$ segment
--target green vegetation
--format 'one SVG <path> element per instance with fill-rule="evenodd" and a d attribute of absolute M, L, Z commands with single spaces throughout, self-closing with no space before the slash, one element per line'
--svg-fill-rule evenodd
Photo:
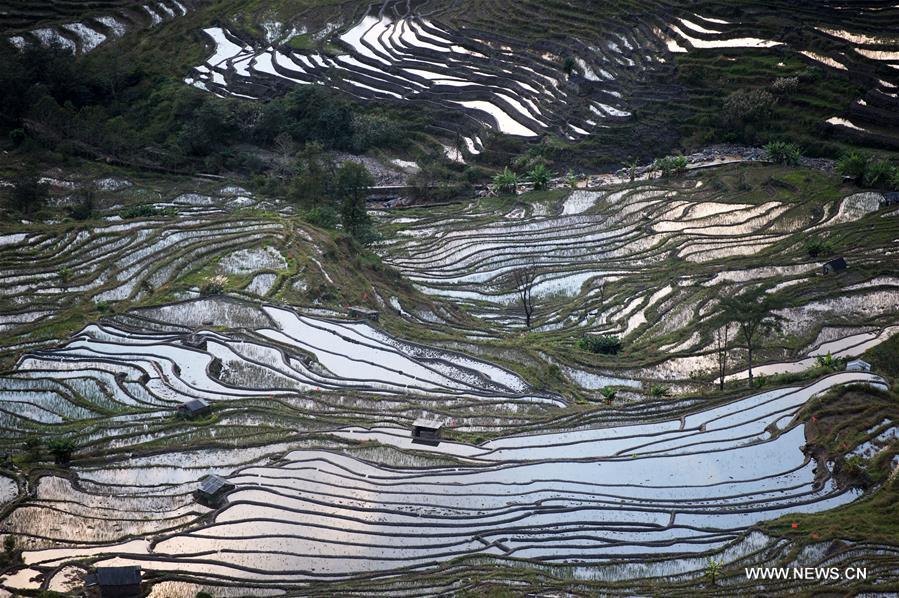
<path fill-rule="evenodd" d="M 737 143 L 759 146 L 776 139 L 795 144 L 815 156 L 836 157 L 846 148 L 843 144 L 833 139 L 830 131 L 822 129 L 821 123 L 845 108 L 847 98 L 861 97 L 864 88 L 845 77 L 834 76 L 826 69 L 810 65 L 800 57 L 768 50 L 760 50 L 728 56 L 712 51 L 693 52 L 677 55 L 678 81 L 688 86 L 685 97 L 675 105 L 682 115 L 683 146 L 687 149 L 699 148 L 710 143 Z"/>
<path fill-rule="evenodd" d="M 789 538 L 801 544 L 818 541 L 849 540 L 891 544 L 899 537 L 899 480 L 890 474 L 890 462 L 899 449 L 895 443 L 878 452 L 874 459 L 845 457 L 846 452 L 869 437 L 865 431 L 884 420 L 895 421 L 899 418 L 899 396 L 894 391 L 885 392 L 863 385 L 853 385 L 835 389 L 809 402 L 803 409 L 801 417 L 805 424 L 809 446 L 821 454 L 821 460 L 833 460 L 839 477 L 846 486 L 880 485 L 877 490 L 845 506 L 815 514 L 792 514 L 762 525 L 763 532 Z M 866 353 L 863 357 L 873 364 L 877 362 L 877 371 L 895 380 L 894 374 L 880 369 L 881 362 L 895 373 L 899 347 L 899 335 L 894 335 L 891 339 Z"/>
<path fill-rule="evenodd" d="M 48 196 L 48 190 L 47 185 L 41 182 L 38 173 L 31 168 L 13 177 L 11 190 L 7 194 L 5 208 L 16 216 L 28 216 L 42 209 L 46 203 Z"/>
<path fill-rule="evenodd" d="M 721 561 L 710 558 L 707 562 L 706 569 L 706 577 L 711 585 L 716 585 L 719 576 L 722 570 L 723 566 Z"/>
<path fill-rule="evenodd" d="M 47 447 L 57 464 L 64 465 L 70 461 L 72 454 L 77 447 L 74 439 L 67 437 L 54 437 L 48 442 Z"/>
<path fill-rule="evenodd" d="M 808 256 L 813 258 L 829 256 L 833 251 L 833 247 L 831 241 L 817 237 L 806 240 L 804 247 Z"/>
<path fill-rule="evenodd" d="M 791 143 L 780 141 L 772 141 L 764 146 L 766 153 L 771 161 L 781 164 L 793 166 L 798 165 L 801 159 L 801 152 L 798 146 Z"/>
<path fill-rule="evenodd" d="M 609 386 L 605 386 L 600 390 L 600 394 L 602 395 L 604 399 L 607 403 L 611 403 L 616 398 L 617 394 L 617 390 Z"/>
<path fill-rule="evenodd" d="M 212 296 L 221 294 L 225 292 L 227 283 L 227 277 L 219 275 L 210 278 L 204 283 L 200 290 L 201 295 L 206 296 Z"/>
<path fill-rule="evenodd" d="M 541 163 L 534 166 L 527 174 L 527 178 L 533 185 L 534 190 L 542 190 L 546 189 L 550 180 L 556 175 L 544 164 Z"/>
<path fill-rule="evenodd" d="M 123 60 L 116 50 L 74 56 L 65 50 L 35 46 L 20 52 L 8 44 L 0 44 L 0 63 L 5 64 L 0 77 L 0 127 L 17 147 L 31 155 L 56 155 L 94 158 L 156 170 L 258 173 L 267 169 L 252 146 L 276 149 L 279 136 L 298 144 L 317 142 L 326 148 L 365 153 L 369 148 L 406 147 L 415 137 L 426 114 L 372 105 L 364 107 L 323 86 L 297 86 L 286 94 L 261 105 L 235 99 L 223 99 L 184 84 L 181 80 L 161 71 L 166 66 Z"/>
<path fill-rule="evenodd" d="M 765 288 L 757 287 L 732 297 L 725 297 L 721 299 L 722 311 L 722 319 L 724 324 L 734 322 L 738 325 L 739 334 L 745 345 L 747 352 L 748 382 L 749 386 L 753 387 L 753 374 L 752 370 L 753 354 L 761 337 L 781 328 L 781 324 L 784 318 L 773 312 L 782 305 L 780 301 L 767 293 Z"/>
<path fill-rule="evenodd" d="M 666 156 L 656 160 L 653 164 L 653 170 L 659 171 L 662 177 L 679 176 L 683 175 L 686 171 L 688 162 L 685 156 Z"/>
<path fill-rule="evenodd" d="M 669 387 L 662 385 L 658 384 L 654 384 L 649 388 L 648 395 L 654 398 L 663 398 L 670 397 L 672 393 Z"/>
<path fill-rule="evenodd" d="M 171 217 L 177 215 L 177 208 L 172 207 L 160 208 L 145 204 L 131 206 L 124 209 L 119 212 L 119 216 L 124 219 L 136 219 L 149 218 L 159 216 Z"/>
<path fill-rule="evenodd" d="M 577 346 L 580 350 L 607 355 L 615 355 L 619 353 L 621 349 L 621 341 L 617 336 L 605 335 L 595 335 L 585 334 L 578 339 Z"/>
<path fill-rule="evenodd" d="M 501 172 L 494 175 L 492 182 L 497 192 L 503 194 L 514 194 L 517 190 L 519 179 L 518 175 L 507 167 L 505 167 Z"/>
<path fill-rule="evenodd" d="M 868 188 L 887 189 L 899 189 L 899 168 L 885 160 L 875 158 L 869 154 L 855 150 L 851 150 L 843 155 L 837 163 L 837 171 L 843 176 L 853 180 L 857 184 Z"/>
<path fill-rule="evenodd" d="M 351 162 L 346 162 L 338 168 L 336 175 L 336 182 L 341 200 L 340 209 L 341 221 L 344 231 L 358 241 L 364 244 L 371 242 L 374 238 L 371 222 L 365 206 L 368 189 L 374 182 L 371 176 L 362 164 Z"/>

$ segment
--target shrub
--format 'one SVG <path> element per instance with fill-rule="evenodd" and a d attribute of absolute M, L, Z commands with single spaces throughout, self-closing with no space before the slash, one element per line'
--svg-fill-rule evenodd
<path fill-rule="evenodd" d="M 787 95 L 797 91 L 799 84 L 799 77 L 782 77 L 775 79 L 771 86 L 771 91 L 778 95 Z"/>
<path fill-rule="evenodd" d="M 833 371 L 838 370 L 843 368 L 844 362 L 845 360 L 838 358 L 834 358 L 830 352 L 825 355 L 817 355 L 816 360 L 818 367 Z"/>
<path fill-rule="evenodd" d="M 832 253 L 832 245 L 829 241 L 818 238 L 814 238 L 806 241 L 805 246 L 805 250 L 809 256 L 815 258 L 821 256 L 826 256 Z"/>
<path fill-rule="evenodd" d="M 621 348 L 621 341 L 617 336 L 605 335 L 596 335 L 584 334 L 577 342 L 577 347 L 581 350 L 599 354 L 614 355 L 620 352 Z"/>
<path fill-rule="evenodd" d="M 655 384 L 650 387 L 649 392 L 649 396 L 656 398 L 662 398 L 671 396 L 671 392 L 669 388 L 663 385 Z"/>
<path fill-rule="evenodd" d="M 95 201 L 93 192 L 88 189 L 84 189 L 79 192 L 74 205 L 68 208 L 68 212 L 71 218 L 75 220 L 82 221 L 87 220 L 93 217 L 95 212 Z"/>
<path fill-rule="evenodd" d="M 674 176 L 680 176 L 685 172 L 688 164 L 686 157 L 682 156 L 668 156 L 658 159 L 656 159 L 653 165 L 653 169 L 660 171 L 663 177 Z"/>
<path fill-rule="evenodd" d="M 503 171 L 493 176 L 493 184 L 498 192 L 504 194 L 514 194 L 517 189 L 519 181 L 518 175 L 507 167 L 505 167 Z"/>
<path fill-rule="evenodd" d="M 12 181 L 12 188 L 8 195 L 7 207 L 14 212 L 23 215 L 33 214 L 41 209 L 45 204 L 49 194 L 47 184 L 41 183 L 37 171 L 28 171 L 14 177 Z"/>
<path fill-rule="evenodd" d="M 351 143 L 353 151 L 360 153 L 364 152 L 373 147 L 399 146 L 407 138 L 405 130 L 396 121 L 381 115 L 355 114 L 352 118 L 352 130 Z"/>
<path fill-rule="evenodd" d="M 863 182 L 866 187 L 879 188 L 887 188 L 892 184 L 895 173 L 894 167 L 888 162 L 881 160 L 869 161 L 864 171 Z"/>
<path fill-rule="evenodd" d="M 851 150 L 842 156 L 837 164 L 837 172 L 844 177 L 850 177 L 857 183 L 862 183 L 869 163 L 872 159 L 869 155 L 859 151 Z"/>
<path fill-rule="evenodd" d="M 144 204 L 140 205 L 127 207 L 119 212 L 119 216 L 124 219 L 147 218 L 155 216 L 173 216 L 177 214 L 177 209 L 173 207 L 161 208 L 157 208 L 151 205 Z"/>
<path fill-rule="evenodd" d="M 799 147 L 794 144 L 781 141 L 772 141 L 765 145 L 764 149 L 771 161 L 781 164 L 794 166 L 799 164 L 801 157 L 801 153 Z"/>
<path fill-rule="evenodd" d="M 528 172 L 528 180 L 533 183 L 535 190 L 539 190 L 546 189 L 551 179 L 554 175 L 544 164 L 538 164 Z"/>
<path fill-rule="evenodd" d="M 606 402 L 610 403 L 614 400 L 617 395 L 617 390 L 609 386 L 604 386 L 600 391 L 601 394 L 606 401 Z"/>
<path fill-rule="evenodd" d="M 313 208 L 303 213 L 303 219 L 307 222 L 311 224 L 322 228 L 335 229 L 340 219 L 339 215 L 333 206 L 327 205 Z"/>
<path fill-rule="evenodd" d="M 74 440 L 70 438 L 64 437 L 60 438 L 58 437 L 50 440 L 47 445 L 50 452 L 54 457 L 55 462 L 58 464 L 65 464 L 69 462 L 76 447 Z"/>
<path fill-rule="evenodd" d="M 562 69 L 565 73 L 570 75 L 576 66 L 576 62 L 572 56 L 566 56 L 562 62 Z"/>
<path fill-rule="evenodd" d="M 217 295 L 222 294 L 225 290 L 225 286 L 227 282 L 227 277 L 219 275 L 209 278 L 200 289 L 201 295 L 206 296 Z"/>
<path fill-rule="evenodd" d="M 765 89 L 742 89 L 732 93 L 724 100 L 722 115 L 726 123 L 741 124 L 746 122 L 760 120 L 769 114 L 775 103 L 775 97 Z"/>

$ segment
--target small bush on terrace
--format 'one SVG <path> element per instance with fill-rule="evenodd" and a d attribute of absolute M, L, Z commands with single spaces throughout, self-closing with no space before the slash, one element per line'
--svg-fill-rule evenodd
<path fill-rule="evenodd" d="M 200 289 L 201 296 L 209 296 L 222 294 L 225 290 L 225 286 L 227 282 L 227 277 L 220 275 L 210 277 Z"/>
<path fill-rule="evenodd" d="M 781 164 L 793 166 L 800 164 L 801 154 L 799 147 L 794 144 L 781 141 L 772 141 L 765 145 L 764 149 L 771 161 Z"/>
<path fill-rule="evenodd" d="M 340 220 L 340 216 L 334 206 L 326 205 L 312 208 L 303 213 L 303 220 L 315 226 L 330 229 L 335 229 Z"/>
<path fill-rule="evenodd" d="M 126 208 L 119 212 L 119 216 L 124 219 L 149 218 L 155 216 L 173 216 L 177 214 L 177 209 L 173 207 L 157 208 L 151 205 L 143 204 L 144 205 L 133 206 Z"/>
<path fill-rule="evenodd" d="M 663 398 L 671 396 L 671 391 L 668 387 L 661 385 L 657 384 L 651 386 L 649 390 L 649 396 L 656 398 Z"/>
<path fill-rule="evenodd" d="M 606 401 L 607 403 L 611 403 L 615 399 L 617 395 L 617 390 L 609 386 L 604 386 L 600 391 L 600 393 Z"/>
<path fill-rule="evenodd" d="M 57 464 L 65 464 L 69 462 L 72 454 L 77 447 L 73 439 L 64 437 L 62 438 L 53 438 L 48 443 L 48 449 L 53 456 Z"/>
<path fill-rule="evenodd" d="M 861 184 L 864 178 L 865 172 L 871 159 L 870 155 L 858 151 L 852 150 L 843 155 L 837 163 L 837 171 L 841 176 L 852 178 L 857 184 Z"/>
<path fill-rule="evenodd" d="M 581 350 L 599 354 L 614 355 L 619 353 L 621 349 L 621 341 L 617 336 L 605 335 L 594 335 L 584 334 L 577 342 L 577 347 Z"/>
<path fill-rule="evenodd" d="M 863 152 L 852 150 L 843 155 L 837 164 L 837 172 L 841 175 L 852 179 L 856 184 L 866 187 L 884 189 L 899 189 L 899 169 L 886 160 L 876 160 L 870 155 Z"/>
<path fill-rule="evenodd" d="M 796 91 L 799 86 L 799 77 L 779 77 L 771 84 L 771 91 L 778 95 L 787 95 Z"/>
<path fill-rule="evenodd" d="M 555 174 L 543 163 L 535 165 L 528 173 L 528 179 L 534 186 L 534 190 L 542 190 L 547 188 L 550 181 Z"/>
<path fill-rule="evenodd" d="M 892 184 L 896 169 L 888 162 L 881 160 L 868 162 L 864 173 L 863 180 L 864 186 L 872 188 L 888 188 Z"/>
<path fill-rule="evenodd" d="M 686 170 L 688 162 L 686 157 L 682 156 L 667 156 L 662 158 L 656 159 L 653 165 L 654 170 L 660 171 L 662 177 L 677 176 L 682 175 Z"/>
<path fill-rule="evenodd" d="M 730 94 L 724 101 L 722 116 L 726 122 L 736 125 L 740 125 L 746 122 L 757 121 L 762 119 L 769 115 L 776 102 L 774 95 L 763 89 L 741 89 Z"/>
<path fill-rule="evenodd" d="M 826 256 L 831 254 L 833 250 L 832 245 L 829 241 L 819 238 L 813 238 L 806 241 L 805 246 L 806 253 L 813 258 Z"/>
<path fill-rule="evenodd" d="M 514 194 L 516 191 L 519 183 L 519 179 L 518 175 L 507 167 L 505 167 L 502 172 L 496 174 L 493 178 L 493 184 L 497 192 L 503 194 Z"/>

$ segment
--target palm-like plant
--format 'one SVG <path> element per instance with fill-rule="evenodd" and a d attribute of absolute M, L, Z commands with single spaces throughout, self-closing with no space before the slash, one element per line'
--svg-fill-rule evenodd
<path fill-rule="evenodd" d="M 715 560 L 710 558 L 707 563 L 706 571 L 706 575 L 709 580 L 711 585 L 715 585 L 723 567 L 721 561 Z"/>
<path fill-rule="evenodd" d="M 545 164 L 536 164 L 528 173 L 528 180 L 533 183 L 535 190 L 541 190 L 546 189 L 551 179 L 553 178 L 554 174 Z"/>
<path fill-rule="evenodd" d="M 516 191 L 519 183 L 519 179 L 518 175 L 507 167 L 505 167 L 503 171 L 493 176 L 493 183 L 497 192 L 505 194 L 514 194 Z"/>
<path fill-rule="evenodd" d="M 600 391 L 601 395 L 603 396 L 607 403 L 611 403 L 615 398 L 617 394 L 617 390 L 609 386 L 604 386 Z"/>

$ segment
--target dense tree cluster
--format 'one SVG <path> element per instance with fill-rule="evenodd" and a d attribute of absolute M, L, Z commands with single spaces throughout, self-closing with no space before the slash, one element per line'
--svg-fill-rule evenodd
<path fill-rule="evenodd" d="M 403 146 L 409 142 L 409 118 L 378 107 L 363 108 L 337 92 L 321 86 L 300 86 L 283 96 L 264 103 L 219 98 L 161 74 L 148 72 L 144 65 L 121 61 L 116 52 L 99 52 L 86 56 L 75 56 L 63 49 L 32 46 L 20 51 L 0 41 L 0 130 L 14 145 L 37 151 L 46 150 L 169 169 L 203 169 L 215 172 L 227 170 L 249 173 L 262 171 L 266 166 L 252 146 L 271 148 L 277 139 L 286 137 L 295 144 L 318 142 L 326 149 L 362 152 L 375 148 Z"/>

